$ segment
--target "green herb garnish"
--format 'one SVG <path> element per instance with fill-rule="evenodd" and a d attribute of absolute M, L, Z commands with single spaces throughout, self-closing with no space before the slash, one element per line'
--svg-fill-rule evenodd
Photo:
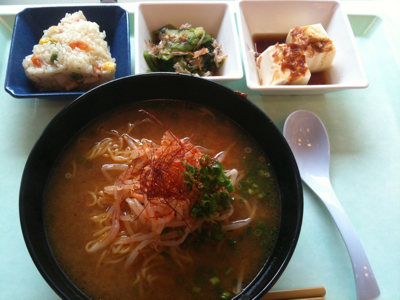
<path fill-rule="evenodd" d="M 191 213 L 193 217 L 208 218 L 216 212 L 220 207 L 225 210 L 229 207 L 228 203 L 229 199 L 228 194 L 235 190 L 230 179 L 224 174 L 224 167 L 217 159 L 213 158 L 206 154 L 204 154 L 200 160 L 200 168 L 187 164 L 183 164 L 186 168 L 184 174 L 187 192 L 191 192 L 195 188 L 201 193 L 198 200 L 193 207 Z M 227 192 L 220 189 L 225 188 Z"/>

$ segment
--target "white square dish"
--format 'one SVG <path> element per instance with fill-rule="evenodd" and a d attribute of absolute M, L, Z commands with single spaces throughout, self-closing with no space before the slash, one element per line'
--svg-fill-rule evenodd
<path fill-rule="evenodd" d="M 348 19 L 338 1 L 263 1 L 256 1 L 242 0 L 237 3 L 237 17 L 240 40 L 247 85 L 249 89 L 257 91 L 264 95 L 289 95 L 320 94 L 347 89 L 368 88 L 368 82 L 356 45 L 354 36 Z M 336 55 L 332 66 L 326 71 L 329 79 L 329 84 L 321 85 L 278 85 L 272 86 L 260 84 L 257 72 L 254 53 L 255 49 L 253 39 L 254 35 L 265 34 L 288 34 L 289 30 L 297 26 L 305 26 L 319 23 L 322 24 L 336 48 Z"/>
<path fill-rule="evenodd" d="M 161 2 L 146 2 L 137 4 L 135 11 L 135 74 L 147 73 L 149 69 L 143 56 L 144 51 L 148 50 L 145 41 L 152 40 L 152 32 L 168 24 L 171 24 L 178 28 L 183 24 L 188 23 L 195 27 L 201 27 L 221 44 L 223 53 L 228 55 L 223 65 L 219 70 L 217 76 L 203 77 L 219 83 L 225 83 L 243 78 L 243 73 L 240 56 L 240 51 L 234 15 L 232 7 L 233 4 L 220 2 Z"/>

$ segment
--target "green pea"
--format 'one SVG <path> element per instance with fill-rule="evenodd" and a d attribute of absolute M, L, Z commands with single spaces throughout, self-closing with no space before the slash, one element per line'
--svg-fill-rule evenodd
<path fill-rule="evenodd" d="M 58 58 L 58 53 L 52 53 L 50 57 L 50 60 L 53 64 Z"/>

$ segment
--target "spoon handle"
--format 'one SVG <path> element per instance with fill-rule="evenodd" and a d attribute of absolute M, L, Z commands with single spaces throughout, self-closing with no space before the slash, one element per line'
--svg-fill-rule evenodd
<path fill-rule="evenodd" d="M 352 264 L 356 282 L 356 287 L 358 300 L 367 300 L 375 298 L 381 294 L 376 280 L 368 259 L 360 240 L 350 220 L 336 196 L 328 178 L 324 178 L 324 184 L 317 183 L 313 177 L 309 176 L 308 178 L 302 178 L 306 183 L 322 200 L 331 214 L 340 232 L 348 250 Z"/>

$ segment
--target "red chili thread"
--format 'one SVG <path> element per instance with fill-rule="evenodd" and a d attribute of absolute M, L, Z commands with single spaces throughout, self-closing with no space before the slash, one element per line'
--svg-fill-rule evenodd
<path fill-rule="evenodd" d="M 185 166 L 180 163 L 180 162 L 184 161 L 185 155 L 193 150 L 194 145 L 187 140 L 178 139 L 164 124 L 151 114 L 143 110 L 139 111 L 148 115 L 166 129 L 174 140 L 164 149 L 158 157 L 155 156 L 155 150 L 151 149 L 151 156 L 150 163 L 145 171 L 143 168 L 139 179 L 142 193 L 147 195 L 148 199 L 159 198 L 161 203 L 166 205 L 177 214 L 181 216 L 185 223 L 190 228 L 184 216 L 177 212 L 176 208 L 180 201 L 183 201 L 190 198 L 190 194 L 187 192 L 185 179 L 184 176 Z"/>

